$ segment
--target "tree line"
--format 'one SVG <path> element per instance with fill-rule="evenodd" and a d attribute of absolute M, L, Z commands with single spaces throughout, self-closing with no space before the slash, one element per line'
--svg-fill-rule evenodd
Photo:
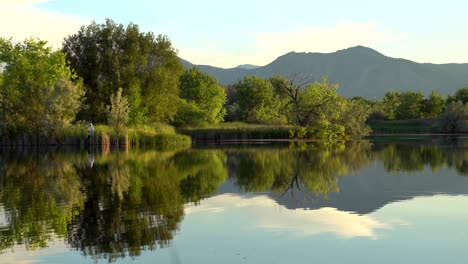
<path fill-rule="evenodd" d="M 61 129 L 79 120 L 112 125 L 117 132 L 121 132 L 127 126 L 154 126 L 160 123 L 168 123 L 176 126 L 195 127 L 214 125 L 224 121 L 240 121 L 244 122 L 295 126 L 299 128 L 291 132 L 292 137 L 335 138 L 366 135 L 371 131 L 366 124 L 367 118 L 401 119 L 440 116 L 443 111 L 466 112 L 466 87 L 447 99 L 434 93 L 427 99 L 420 93 L 408 92 L 404 93 L 388 92 L 381 102 L 357 98 L 349 99 L 339 96 L 337 92 L 338 85 L 332 83 L 325 77 L 314 82 L 308 80 L 303 82 L 296 76 L 274 76 L 269 79 L 249 76 L 228 87 L 221 87 L 215 78 L 194 68 L 185 70 L 168 36 L 155 35 L 151 32 L 141 32 L 138 25 L 131 23 L 125 27 L 108 18 L 102 25 L 94 22 L 87 26 L 82 26 L 78 32 L 65 38 L 61 50 L 52 50 L 44 40 L 28 39 L 21 43 L 15 43 L 10 39 L 0 39 L 0 133 L 12 135 L 31 134 L 53 136 Z"/>
<path fill-rule="evenodd" d="M 432 91 L 429 96 L 425 97 L 423 93 L 410 91 L 404 92 L 394 92 L 396 91 L 387 92 L 381 100 L 371 100 L 360 97 L 355 97 L 352 99 L 367 107 L 370 111 L 369 121 L 378 120 L 398 120 L 421 119 L 438 119 L 438 123 L 439 129 L 443 132 L 464 132 L 468 131 L 468 106 L 466 103 L 468 100 L 468 87 L 459 89 L 452 95 L 445 97 Z"/>

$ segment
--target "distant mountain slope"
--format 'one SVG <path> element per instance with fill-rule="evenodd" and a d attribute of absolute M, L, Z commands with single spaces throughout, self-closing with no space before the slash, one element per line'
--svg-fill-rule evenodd
<path fill-rule="evenodd" d="M 225 85 L 234 83 L 246 76 L 252 75 L 267 78 L 276 74 L 287 76 L 295 74 L 311 76 L 316 80 L 320 80 L 322 76 L 327 75 L 330 81 L 340 85 L 338 92 L 345 97 L 362 96 L 369 98 L 380 98 L 388 91 L 421 91 L 427 95 L 433 90 L 444 95 L 453 94 L 457 89 L 468 86 L 468 64 L 437 64 L 417 63 L 407 60 L 387 57 L 372 49 L 360 46 L 331 53 L 299 53 L 291 52 L 279 57 L 271 63 L 265 66 L 249 69 L 239 67 L 226 69 L 203 65 L 197 66 L 203 71 L 215 77 L 220 83 Z M 194 66 L 187 62 L 186 67 Z"/>
<path fill-rule="evenodd" d="M 239 65 L 235 68 L 240 68 L 249 70 L 252 69 L 259 68 L 260 66 L 249 64 L 241 64 L 243 65 Z"/>

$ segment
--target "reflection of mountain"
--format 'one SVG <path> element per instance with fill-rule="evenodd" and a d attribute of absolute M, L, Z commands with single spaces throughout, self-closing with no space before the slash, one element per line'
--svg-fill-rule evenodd
<path fill-rule="evenodd" d="M 222 218 L 227 215 L 231 216 L 237 214 L 248 215 L 250 221 L 255 228 L 274 230 L 278 232 L 297 232 L 306 235 L 316 235 L 326 233 L 333 233 L 340 237 L 347 238 L 362 237 L 377 238 L 376 230 L 390 228 L 388 224 L 379 221 L 371 216 L 365 215 L 359 215 L 352 212 L 341 211 L 334 208 L 322 208 L 311 210 L 288 210 L 283 206 L 278 206 L 275 201 L 265 194 L 231 194 L 227 193 L 208 198 L 201 202 L 199 207 L 187 206 L 185 211 L 187 215 L 201 213 L 208 213 L 214 215 L 218 218 Z"/>
<path fill-rule="evenodd" d="M 284 193 L 277 193 L 263 192 L 259 195 L 267 195 L 282 205 L 289 209 L 296 209 L 300 208 L 317 209 L 325 207 L 332 207 L 342 211 L 355 212 L 361 214 L 367 214 L 375 211 L 388 204 L 403 200 L 408 200 L 417 197 L 430 196 L 438 194 L 459 195 L 468 195 L 468 178 L 457 175 L 453 170 L 445 168 L 433 173 L 428 168 L 423 172 L 409 174 L 407 173 L 389 174 L 385 171 L 381 161 L 368 166 L 355 175 L 351 175 L 347 177 L 340 178 L 338 183 L 339 193 L 330 193 L 327 199 L 318 197 L 306 190 L 302 189 L 296 189 L 292 192 Z M 235 179 L 230 179 L 223 183 L 218 190 L 218 194 L 233 193 L 246 193 L 238 188 Z"/>
<path fill-rule="evenodd" d="M 365 214 L 372 212 L 385 205 L 396 201 L 437 194 L 462 195 L 468 194 L 468 178 L 461 176 L 466 174 L 465 165 L 468 159 L 463 139 L 450 143 L 444 142 L 444 147 L 440 147 L 436 142 L 429 142 L 413 144 L 393 144 L 375 142 L 371 152 L 368 145 L 364 144 L 329 145 L 328 147 L 312 146 L 299 150 L 241 150 L 228 154 L 229 175 L 237 175 L 219 187 L 219 193 L 227 193 L 251 191 L 266 194 L 288 208 L 308 208 L 313 209 L 328 207 Z"/>
<path fill-rule="evenodd" d="M 468 195 L 468 178 L 457 176 L 454 171 L 445 168 L 434 173 L 427 169 L 423 172 L 411 174 L 405 173 L 390 175 L 385 171 L 381 163 L 371 164 L 357 175 L 341 178 L 338 184 L 340 189 L 339 193 L 333 193 L 329 195 L 328 200 L 320 198 L 316 198 L 308 192 L 296 190 L 294 192 L 294 196 L 287 194 L 283 196 L 271 194 L 271 197 L 283 205 L 290 209 L 301 208 L 312 208 L 331 207 L 346 211 L 352 211 L 362 214 L 367 214 L 377 210 L 387 204 L 422 196 L 429 196 L 437 194 L 462 195 Z"/>

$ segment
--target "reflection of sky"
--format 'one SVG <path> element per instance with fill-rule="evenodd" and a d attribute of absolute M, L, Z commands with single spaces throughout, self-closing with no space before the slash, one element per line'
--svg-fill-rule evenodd
<path fill-rule="evenodd" d="M 315 235 L 323 233 L 333 233 L 338 236 L 344 238 L 363 237 L 376 238 L 375 230 L 379 228 L 389 228 L 389 226 L 379 222 L 369 216 L 340 211 L 334 208 L 322 208 L 314 210 L 290 210 L 278 204 L 273 200 L 267 196 L 262 195 L 254 196 L 241 196 L 229 194 L 224 194 L 210 199 L 199 206 L 194 206 L 186 208 L 186 214 L 191 214 L 211 212 L 212 214 L 221 213 L 225 211 L 235 212 L 239 215 L 245 215 L 249 217 L 253 228 L 264 228 L 279 233 L 294 233 L 306 235 Z"/>
<path fill-rule="evenodd" d="M 468 243 L 468 210 L 464 210 L 468 202 L 468 196 L 456 196 L 440 195 L 428 197 L 421 197 L 389 204 L 368 215 L 359 215 L 330 208 L 323 208 L 315 210 L 289 210 L 264 195 L 242 195 L 224 194 L 203 200 L 199 206 L 186 206 L 186 215 L 174 239 L 171 243 L 172 247 L 144 253 L 139 257 L 132 259 L 117 260 L 117 263 L 133 262 L 138 263 L 465 263 L 465 254 Z M 83 258 L 79 252 L 71 252 L 59 243 L 47 249 L 28 254 L 38 254 L 39 263 L 94 263 L 92 258 Z M 3 254 L 0 263 L 5 259 L 13 260 Z"/>

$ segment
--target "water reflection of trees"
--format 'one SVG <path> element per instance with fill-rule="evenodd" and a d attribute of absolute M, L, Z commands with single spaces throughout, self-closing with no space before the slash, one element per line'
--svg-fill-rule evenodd
<path fill-rule="evenodd" d="M 386 171 L 391 173 L 406 172 L 421 172 L 428 168 L 435 171 L 446 166 L 450 168 L 454 168 L 460 175 L 468 175 L 468 153 L 465 146 L 457 144 L 454 142 L 447 142 L 443 142 L 438 144 L 385 144 L 383 146 L 379 146 L 379 151 L 376 152 L 377 159 L 382 160 Z"/>
<path fill-rule="evenodd" d="M 281 194 L 294 194 L 297 190 L 311 192 L 318 196 L 326 197 L 332 192 L 338 192 L 338 178 L 357 172 L 371 162 L 381 161 L 388 172 L 408 172 L 423 171 L 428 168 L 435 170 L 446 166 L 455 169 L 459 174 L 467 175 L 468 153 L 464 144 L 450 142 L 442 144 L 404 144 L 358 141 L 348 142 L 294 144 L 289 147 L 245 148 L 206 150 L 188 150 L 176 152 L 149 152 L 98 154 L 94 156 L 93 166 L 88 165 L 88 153 L 40 153 L 20 155 L 0 154 L 0 210 L 5 212 L 6 223 L 0 223 L 0 252 L 19 244 L 29 249 L 44 247 L 56 236 L 65 238 L 71 248 L 96 258 L 107 258 L 111 261 L 119 257 L 140 255 L 142 250 L 153 250 L 169 245 L 184 216 L 184 203 L 191 202 L 197 204 L 202 199 L 215 193 L 229 174 L 236 177 L 238 187 L 249 192 L 273 191 Z"/>
<path fill-rule="evenodd" d="M 3 205 L 6 221 L 5 226 L 0 228 L 0 252 L 17 244 L 24 245 L 28 250 L 47 246 L 48 242 L 55 236 L 64 237 L 68 235 L 68 224 L 84 204 L 84 196 L 81 190 L 82 185 L 74 167 L 71 163 L 64 160 L 62 156 L 41 153 L 30 156 L 17 156 L 13 157 L 3 152 L 0 156 L 0 205 Z"/>
<path fill-rule="evenodd" d="M 304 189 L 317 195 L 327 196 L 331 192 L 338 192 L 337 182 L 338 182 L 337 176 L 343 176 L 356 171 L 367 164 L 371 155 L 371 144 L 366 141 L 352 142 L 314 143 L 305 145 L 293 146 L 288 149 L 268 149 L 253 151 L 248 150 L 238 153 L 236 158 L 237 166 L 237 184 L 247 191 L 259 191 L 294 192 L 295 189 Z"/>
<path fill-rule="evenodd" d="M 94 257 L 105 257 L 110 260 L 127 255 L 138 256 L 142 250 L 154 250 L 159 247 L 166 247 L 172 239 L 184 214 L 184 204 L 188 201 L 196 202 L 201 198 L 217 190 L 218 185 L 224 181 L 227 175 L 227 171 L 223 165 L 224 153 L 217 151 L 187 151 L 178 153 L 147 153 L 143 156 L 130 158 L 117 155 L 108 163 L 98 164 L 91 170 L 82 173 L 87 185 L 87 198 L 82 212 L 74 217 L 68 241 L 72 247 Z M 187 182 L 195 186 L 187 188 Z"/>
<path fill-rule="evenodd" d="M 111 261 L 127 255 L 138 256 L 142 250 L 151 250 L 168 245 L 184 215 L 184 204 L 189 201 L 196 202 L 216 191 L 218 186 L 226 179 L 225 154 L 220 151 L 201 151 L 129 153 L 120 153 L 96 157 L 92 168 L 86 163 L 88 154 L 71 156 L 61 154 L 39 155 L 30 155 L 26 158 L 16 157 L 8 159 L 2 157 L 0 161 L 0 203 L 6 213 L 7 226 L 0 227 L 0 245 L 3 250 L 22 243 L 29 249 L 47 246 L 49 241 L 56 236 L 65 237 L 72 248 L 95 258 L 107 258 Z"/>

